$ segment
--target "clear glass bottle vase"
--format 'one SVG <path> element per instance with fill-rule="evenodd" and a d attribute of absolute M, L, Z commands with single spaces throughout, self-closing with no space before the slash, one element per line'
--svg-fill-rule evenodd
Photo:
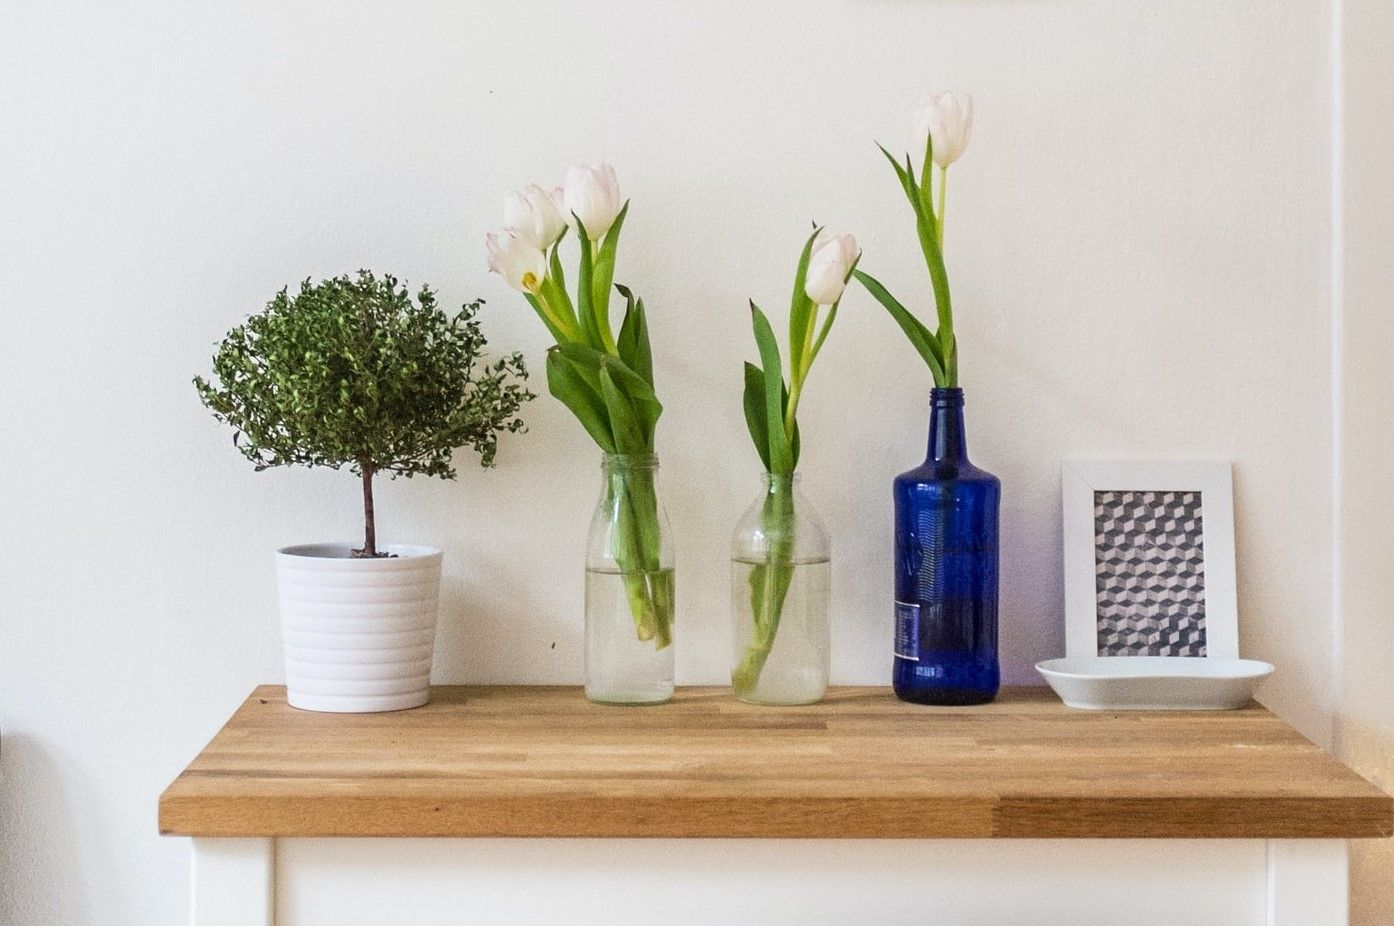
<path fill-rule="evenodd" d="M 798 474 L 764 474 L 761 492 L 739 521 L 732 543 L 732 606 L 734 621 L 732 684 L 736 697 L 748 703 L 783 705 L 815 703 L 823 698 L 828 684 L 830 643 L 829 606 L 831 563 L 829 537 L 820 516 L 797 487 Z"/>
<path fill-rule="evenodd" d="M 671 698 L 674 686 L 674 560 L 669 522 L 657 488 L 658 458 L 653 455 L 607 455 L 602 460 L 602 489 L 590 528 L 585 570 L 585 692 L 594 702 L 631 705 L 664 703 Z"/>

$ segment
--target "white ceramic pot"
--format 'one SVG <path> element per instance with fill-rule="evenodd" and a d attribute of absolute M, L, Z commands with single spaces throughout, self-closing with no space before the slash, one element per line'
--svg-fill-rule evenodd
<path fill-rule="evenodd" d="M 442 555 L 439 549 L 417 546 L 389 546 L 382 549 L 394 556 L 364 559 L 351 557 L 352 544 L 305 544 L 278 549 L 276 559 L 289 705 L 306 710 L 334 712 L 374 712 L 399 710 L 422 706 L 429 700 L 429 680 L 436 629 Z"/>

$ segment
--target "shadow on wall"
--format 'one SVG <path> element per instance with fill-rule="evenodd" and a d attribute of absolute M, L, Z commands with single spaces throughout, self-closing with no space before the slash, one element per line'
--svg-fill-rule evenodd
<path fill-rule="evenodd" d="M 76 848 L 84 841 L 77 829 L 72 795 L 62 781 L 63 766 L 39 740 L 27 735 L 0 735 L 0 885 L 0 923 L 13 924 L 25 923 L 94 922 L 81 888 L 86 880 L 74 877 Z"/>

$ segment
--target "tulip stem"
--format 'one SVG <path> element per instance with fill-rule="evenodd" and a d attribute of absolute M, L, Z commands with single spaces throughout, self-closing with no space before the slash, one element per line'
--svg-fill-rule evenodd
<path fill-rule="evenodd" d="M 773 647 L 782 613 L 796 568 L 793 562 L 795 522 L 792 474 L 771 474 L 769 487 L 762 504 L 761 528 L 769 543 L 765 561 L 753 565 L 749 578 L 752 625 L 752 635 L 740 662 L 732 671 L 732 683 L 735 694 L 743 698 L 754 697 L 762 671 Z"/>
<path fill-rule="evenodd" d="M 811 367 L 815 330 L 817 326 L 819 306 L 815 304 L 809 316 L 807 326 L 802 338 L 801 360 L 796 365 L 791 355 L 789 393 L 785 415 L 785 433 L 792 435 L 796 419 L 796 412 L 803 384 Z"/>
<path fill-rule="evenodd" d="M 938 207 L 936 221 L 938 241 L 942 250 L 944 235 L 944 221 L 946 206 L 947 166 L 940 168 L 940 178 L 938 186 Z"/>
<path fill-rule="evenodd" d="M 795 379 L 790 386 L 784 424 L 786 434 L 792 436 L 796 418 L 796 412 L 802 385 L 801 381 Z"/>

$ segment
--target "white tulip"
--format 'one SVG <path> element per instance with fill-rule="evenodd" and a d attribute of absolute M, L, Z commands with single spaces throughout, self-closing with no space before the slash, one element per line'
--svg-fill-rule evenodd
<path fill-rule="evenodd" d="M 520 191 L 507 194 L 504 205 L 505 226 L 517 235 L 544 250 L 551 248 L 567 226 L 552 196 L 543 188 L 535 184 L 531 184 Z"/>
<path fill-rule="evenodd" d="M 573 215 L 579 219 L 590 239 L 596 241 L 602 239 L 613 223 L 622 206 L 619 188 L 613 167 L 606 162 L 595 166 L 574 166 L 569 169 L 565 179 L 563 197 L 568 222 L 572 222 Z"/>
<path fill-rule="evenodd" d="M 818 305 L 832 305 L 840 299 L 853 265 L 860 254 L 860 250 L 852 234 L 833 235 L 821 230 L 814 242 L 805 279 L 805 294 Z"/>
<path fill-rule="evenodd" d="M 498 234 L 490 233 L 486 235 L 486 246 L 488 253 L 488 267 L 490 271 L 500 274 L 510 286 L 520 291 L 535 294 L 539 291 L 546 274 L 546 258 L 544 252 L 534 243 L 510 229 Z"/>
<path fill-rule="evenodd" d="M 962 102 L 952 92 L 942 92 L 933 95 L 923 102 L 915 114 L 914 121 L 915 138 L 922 154 L 931 138 L 933 142 L 933 161 L 944 170 L 963 154 L 971 139 L 973 123 L 973 103 L 971 94 L 964 94 Z"/>

